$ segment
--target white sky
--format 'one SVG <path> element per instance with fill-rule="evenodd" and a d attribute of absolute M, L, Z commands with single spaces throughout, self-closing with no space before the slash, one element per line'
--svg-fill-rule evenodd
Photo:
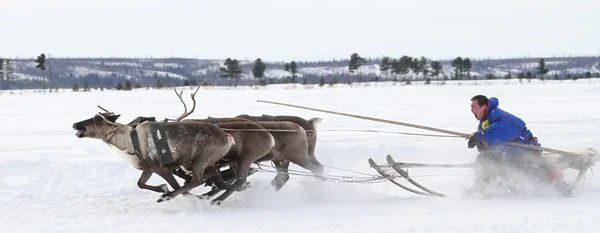
<path fill-rule="evenodd" d="M 424 56 L 436 59 L 460 56 L 473 58 L 498 57 L 600 55 L 600 0 L 363 0 L 104 0 L 1 0 L 0 5 L 0 57 L 33 57 L 43 52 L 62 57 L 174 57 L 224 59 L 228 57 L 253 60 L 258 57 L 268 61 L 311 60 L 325 60 L 347 58 L 355 51 L 364 57 L 379 57 L 384 55 L 398 57 L 403 55 Z M 38 37 L 44 38 L 43 44 L 36 41 Z"/>

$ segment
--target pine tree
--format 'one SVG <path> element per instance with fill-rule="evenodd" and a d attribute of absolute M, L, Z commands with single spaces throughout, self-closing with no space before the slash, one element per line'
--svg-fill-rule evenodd
<path fill-rule="evenodd" d="M 290 69 L 289 67 L 291 74 L 292 72 L 292 82 L 294 83 L 298 82 L 296 81 L 297 75 L 298 70 L 297 65 L 295 61 L 291 61 L 293 62 L 290 62 Z"/>
<path fill-rule="evenodd" d="M 13 63 L 11 60 L 5 59 L 4 62 L 4 69 L 3 73 L 5 82 L 5 88 L 8 89 L 9 89 L 9 82 L 14 79 L 14 68 Z"/>
<path fill-rule="evenodd" d="M 419 64 L 418 66 L 419 68 L 422 72 L 426 79 L 429 72 L 429 68 L 428 70 L 427 64 L 428 60 L 423 56 L 422 55 L 420 61 L 419 59 Z"/>
<path fill-rule="evenodd" d="M 79 86 L 77 82 L 76 81 L 73 85 L 72 90 L 75 92 L 79 91 Z"/>
<path fill-rule="evenodd" d="M 461 56 L 457 57 L 452 61 L 451 66 L 455 68 L 455 74 L 453 78 L 453 79 L 458 80 L 462 77 L 463 71 L 463 60 Z"/>
<path fill-rule="evenodd" d="M 546 68 L 545 63 L 545 62 L 543 58 L 541 58 L 538 62 L 537 70 L 537 74 L 541 75 L 541 79 L 543 80 L 543 76 L 547 74 L 550 71 Z"/>
<path fill-rule="evenodd" d="M 461 75 L 465 72 L 467 73 L 467 77 L 470 77 L 470 71 L 472 68 L 472 63 L 470 59 L 468 58 L 464 58 L 462 62 L 462 71 Z"/>
<path fill-rule="evenodd" d="M 128 91 L 133 89 L 132 88 L 130 80 L 126 80 L 126 81 L 125 85 L 124 90 Z"/>
<path fill-rule="evenodd" d="M 383 72 L 388 73 L 388 72 L 390 69 L 391 68 L 390 57 L 384 56 L 381 61 L 379 69 L 383 74 Z M 386 76 L 387 78 L 387 73 Z"/>
<path fill-rule="evenodd" d="M 238 80 L 240 79 L 242 71 L 238 60 L 236 59 L 227 58 L 224 64 L 225 65 L 220 68 L 221 73 L 219 77 L 224 78 L 231 80 L 231 79 L 235 79 L 235 85 L 237 88 Z"/>
<path fill-rule="evenodd" d="M 443 68 L 443 67 L 439 61 L 432 61 L 431 63 L 431 67 L 433 71 L 432 74 L 434 76 L 439 77 L 440 74 Z"/>
<path fill-rule="evenodd" d="M 357 71 L 363 64 L 365 59 L 361 57 L 356 53 L 353 53 L 351 56 L 347 66 L 350 73 L 353 73 Z"/>
<path fill-rule="evenodd" d="M 254 65 L 252 71 L 254 78 L 259 79 L 259 80 L 263 78 L 264 78 L 264 74 L 266 69 L 266 66 L 264 62 L 259 58 L 257 58 L 254 63 Z"/>
<path fill-rule="evenodd" d="M 41 53 L 43 54 L 39 55 L 35 61 L 38 64 L 35 67 L 43 71 L 46 69 L 45 62 L 46 57 L 45 54 Z"/>
<path fill-rule="evenodd" d="M 90 90 L 89 86 L 87 82 L 84 83 L 84 88 L 83 88 L 85 92 L 89 92 Z"/>

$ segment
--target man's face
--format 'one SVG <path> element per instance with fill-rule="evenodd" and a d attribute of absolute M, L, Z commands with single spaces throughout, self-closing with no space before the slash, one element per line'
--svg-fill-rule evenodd
<path fill-rule="evenodd" d="M 487 107 L 488 106 L 479 106 L 479 103 L 478 105 L 477 100 L 473 100 L 471 104 L 471 112 L 476 116 L 474 117 L 478 120 L 482 120 L 486 111 Z"/>

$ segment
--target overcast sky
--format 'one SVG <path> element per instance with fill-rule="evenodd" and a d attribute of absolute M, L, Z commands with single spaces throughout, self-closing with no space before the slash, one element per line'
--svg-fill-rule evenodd
<path fill-rule="evenodd" d="M 0 5 L 0 57 L 33 57 L 42 52 L 61 57 L 175 57 L 221 59 L 228 57 L 253 60 L 258 57 L 268 61 L 311 60 L 324 60 L 348 58 L 354 51 L 365 57 L 400 56 L 404 55 L 423 56 L 436 59 L 460 56 L 474 58 L 497 57 L 600 55 L 600 0 L 366 0 L 362 1 L 350 0 L 51 0 L 1 0 Z"/>

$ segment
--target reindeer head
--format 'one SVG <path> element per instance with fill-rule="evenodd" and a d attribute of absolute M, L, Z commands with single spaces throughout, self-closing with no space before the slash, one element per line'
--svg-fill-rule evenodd
<path fill-rule="evenodd" d="M 109 112 L 104 113 L 98 113 L 93 117 L 73 124 L 73 129 L 77 131 L 75 135 L 79 138 L 89 137 L 90 138 L 100 138 L 102 131 L 111 127 L 106 127 L 112 123 L 116 123 L 116 121 L 120 116 L 120 114 L 116 114 Z"/>

